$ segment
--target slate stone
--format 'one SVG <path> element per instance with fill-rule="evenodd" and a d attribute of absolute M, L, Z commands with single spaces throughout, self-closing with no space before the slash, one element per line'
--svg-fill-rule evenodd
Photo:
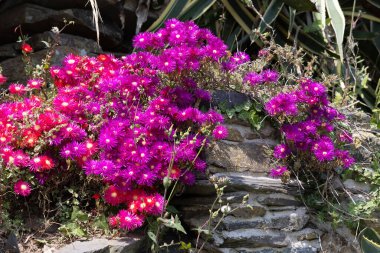
<path fill-rule="evenodd" d="M 49 31 L 38 34 L 35 34 L 31 36 L 30 40 L 27 42 L 33 47 L 34 51 L 38 51 L 44 49 L 46 49 L 46 45 L 41 41 L 45 41 L 51 44 L 57 43 L 61 46 L 69 47 L 78 49 L 80 55 L 86 55 L 97 54 L 102 53 L 102 50 L 95 40 L 89 39 L 79 36 L 63 33 L 57 35 L 52 32 Z"/>
<path fill-rule="evenodd" d="M 255 193 L 281 193 L 296 194 L 298 191 L 298 187 L 292 184 L 283 184 L 280 179 L 276 179 L 267 177 L 257 177 L 244 174 L 244 173 L 231 172 L 229 173 L 218 173 L 213 175 L 216 177 L 228 178 L 229 182 L 225 190 L 226 192 L 239 191 L 245 191 Z"/>
<path fill-rule="evenodd" d="M 287 231 L 297 231 L 303 228 L 309 220 L 309 216 L 306 211 L 306 208 L 298 208 L 297 210 L 293 211 L 270 212 L 266 212 L 265 216 L 261 217 L 256 217 L 247 219 L 228 216 L 223 220 L 223 228 L 229 231 L 244 228 L 272 229 L 275 229 Z"/>
<path fill-rule="evenodd" d="M 144 238 L 140 236 L 134 237 L 128 237 L 120 239 L 113 239 L 111 240 L 99 238 L 100 239 L 93 239 L 89 241 L 76 241 L 57 250 L 56 253 L 139 253 L 144 252 Z"/>
<path fill-rule="evenodd" d="M 212 102 L 214 106 L 217 106 L 228 109 L 231 109 L 237 106 L 245 104 L 250 101 L 250 99 L 246 94 L 238 93 L 240 92 L 230 91 L 217 90 L 212 93 Z"/>
<path fill-rule="evenodd" d="M 256 196 L 257 201 L 261 204 L 269 206 L 298 206 L 302 205 L 302 202 L 295 198 L 294 196 L 280 193 L 273 193 L 269 194 L 264 194 Z"/>
<path fill-rule="evenodd" d="M 1 14 L 3 20 L 7 20 L 7 22 L 0 22 L 0 43 L 10 43 L 17 40 L 17 35 L 14 31 L 14 29 L 21 24 L 24 34 L 33 34 L 51 30 L 52 26 L 63 27 L 63 19 L 70 21 L 74 21 L 75 25 L 70 25 L 65 28 L 65 33 L 68 33 L 93 39 L 96 40 L 96 30 L 92 20 L 92 10 L 76 9 L 55 10 L 32 4 L 23 4 L 7 10 Z M 122 29 L 111 23 L 105 23 L 100 25 L 100 39 L 102 47 L 108 50 L 118 46 L 122 40 Z"/>
<path fill-rule="evenodd" d="M 286 238 L 285 233 L 277 231 L 270 230 L 252 229 L 239 229 L 232 231 L 223 231 L 221 234 L 224 240 L 222 247 L 228 248 L 247 247 L 273 247 L 278 248 L 287 246 Z"/>
<path fill-rule="evenodd" d="M 343 183 L 346 189 L 354 194 L 359 193 L 363 194 L 364 193 L 368 193 L 370 190 L 370 185 L 366 183 L 361 182 L 357 182 L 351 179 L 348 179 L 343 182 Z"/>
<path fill-rule="evenodd" d="M 208 163 L 224 169 L 229 171 L 246 172 L 244 171 L 253 172 L 269 172 L 270 168 L 269 164 L 270 162 L 269 156 L 265 155 L 267 151 L 271 147 L 270 143 L 245 143 L 233 143 L 222 141 L 218 141 L 220 142 L 216 142 L 214 146 L 207 149 L 206 152 L 206 159 Z"/>
<path fill-rule="evenodd" d="M 20 57 L 11 58 L 1 62 L 0 63 L 3 69 L 3 74 L 9 79 L 7 80 L 9 83 L 14 82 L 19 82 L 24 83 L 27 79 L 24 69 L 25 65 L 22 60 L 22 56 L 18 56 Z M 81 52 L 79 48 L 76 48 L 61 46 L 55 48 L 54 53 L 52 59 L 52 65 L 60 65 L 65 56 L 70 53 L 75 54 L 80 54 Z M 37 64 L 41 64 L 41 60 L 45 58 L 47 50 L 41 50 L 31 55 L 31 60 L 33 65 Z"/>
<path fill-rule="evenodd" d="M 20 250 L 18 246 L 18 240 L 16 236 L 12 231 L 8 236 L 6 241 L 5 242 L 5 248 L 6 252 L 11 253 L 20 253 Z"/>
<path fill-rule="evenodd" d="M 231 209 L 235 211 L 230 212 L 233 217 L 242 218 L 250 218 L 260 216 L 264 216 L 266 212 L 266 208 L 256 202 L 252 203 L 251 201 L 249 204 L 250 205 L 240 204 L 239 205 L 233 204 L 231 205 Z"/>

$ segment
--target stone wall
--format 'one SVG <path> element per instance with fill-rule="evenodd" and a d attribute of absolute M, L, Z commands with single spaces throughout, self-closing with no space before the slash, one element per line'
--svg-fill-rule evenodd
<path fill-rule="evenodd" d="M 349 253 L 360 252 L 355 238 L 348 229 L 344 227 L 334 230 L 330 224 L 319 221 L 301 200 L 300 187 L 294 181 L 284 185 L 280 179 L 274 179 L 267 176 L 270 166 L 270 162 L 266 150 L 271 149 L 276 142 L 273 138 L 275 131 L 269 124 L 259 131 L 254 131 L 244 122 L 236 120 L 229 120 L 226 125 L 230 131 L 229 137 L 217 143 L 207 151 L 207 158 L 210 174 L 216 177 L 227 177 L 230 182 L 225 191 L 223 204 L 229 203 L 232 209 L 238 208 L 223 220 L 207 247 L 208 252 L 239 253 L 285 253 L 340 252 Z M 189 187 L 181 197 L 175 203 L 183 215 L 183 221 L 190 228 L 196 228 L 202 225 L 208 219 L 210 206 L 215 198 L 215 187 L 204 177 L 198 180 L 195 186 Z M 248 205 L 241 205 L 243 197 L 249 194 Z"/>
<path fill-rule="evenodd" d="M 138 0 L 97 0 L 102 18 L 100 25 L 100 46 L 96 41 L 96 29 L 92 20 L 93 16 L 90 5 L 88 0 L 0 0 L 0 65 L 4 70 L 3 75 L 8 77 L 8 82 L 25 81 L 20 43 L 16 42 L 20 33 L 20 29 L 15 31 L 17 27 L 21 27 L 22 34 L 31 38 L 27 42 L 33 47 L 34 51 L 32 58 L 34 64 L 40 63 L 47 51 L 45 41 L 51 44 L 58 41 L 59 45 L 55 50 L 52 64 L 60 64 L 64 56 L 69 53 L 84 55 L 95 55 L 104 52 L 110 52 L 119 55 L 131 51 L 131 40 L 136 31 L 136 25 L 140 11 L 136 15 L 136 10 L 141 10 L 146 1 Z M 153 6 L 149 9 L 145 10 L 148 18 L 143 27 L 146 27 L 154 21 L 165 6 L 166 0 L 162 6 Z M 64 20 L 75 21 L 73 25 L 67 26 L 58 38 L 50 31 L 54 27 L 61 29 L 64 25 Z"/>

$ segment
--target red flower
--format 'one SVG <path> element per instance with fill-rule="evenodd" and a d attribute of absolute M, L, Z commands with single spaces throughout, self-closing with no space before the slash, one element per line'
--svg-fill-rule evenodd
<path fill-rule="evenodd" d="M 92 195 L 92 199 L 96 200 L 100 199 L 101 195 L 100 197 L 100 194 L 97 193 Z"/>
<path fill-rule="evenodd" d="M 0 73 L 0 85 L 6 82 L 7 78 Z"/>
<path fill-rule="evenodd" d="M 29 53 L 33 52 L 33 48 L 27 43 L 23 43 L 21 47 L 22 51 L 27 54 L 28 53 Z"/>

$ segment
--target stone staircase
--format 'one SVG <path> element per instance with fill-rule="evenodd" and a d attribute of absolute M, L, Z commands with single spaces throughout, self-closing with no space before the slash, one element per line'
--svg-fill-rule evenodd
<path fill-rule="evenodd" d="M 230 182 L 225 190 L 226 192 L 223 198 L 223 204 L 229 204 L 234 211 L 223 219 L 207 248 L 209 252 L 241 253 L 256 252 L 264 253 L 285 252 L 309 253 L 321 250 L 319 239 L 323 233 L 308 223 L 310 218 L 306 208 L 295 196 L 297 192 L 297 186 L 283 185 L 280 180 L 264 177 L 247 176 L 246 173 L 236 172 L 229 173 L 216 173 L 215 177 L 228 177 Z M 215 198 L 215 190 L 213 185 L 206 180 L 198 180 L 195 186 L 189 188 L 176 204 L 183 215 L 184 223 L 192 228 L 200 227 L 208 218 L 210 206 Z M 247 205 L 241 204 L 243 199 L 249 193 Z"/>

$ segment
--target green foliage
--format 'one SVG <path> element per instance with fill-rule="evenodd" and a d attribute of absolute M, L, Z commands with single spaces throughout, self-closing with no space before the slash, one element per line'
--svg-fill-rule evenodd
<path fill-rule="evenodd" d="M 337 74 L 345 81 L 334 89 L 338 96 L 343 94 L 343 100 L 351 103 L 354 96 L 359 97 L 363 101 L 363 105 L 373 111 L 373 122 L 378 126 L 380 120 L 378 90 L 379 85 L 377 81 L 380 76 L 380 62 L 378 58 L 380 51 L 380 19 L 371 13 L 379 12 L 380 8 L 376 1 L 368 1 L 367 5 L 359 1 L 333 0 L 306 0 L 302 1 L 290 0 L 240 0 L 202 1 L 183 1 L 184 9 L 174 11 L 169 15 L 164 11 L 159 20 L 175 16 L 183 20 L 196 20 L 204 26 L 208 26 L 213 30 L 224 40 L 231 50 L 251 50 L 253 42 L 261 49 L 266 45 L 259 36 L 265 32 L 269 31 L 276 34 L 276 42 L 280 44 L 289 43 L 303 48 L 310 57 L 317 55 L 322 57 L 321 62 L 316 62 L 317 74 L 322 75 Z M 368 73 L 371 78 L 365 86 L 362 81 L 364 76 L 357 71 L 365 65 L 369 66 Z M 172 4 L 177 1 L 172 0 L 166 9 L 170 9 Z"/>
<path fill-rule="evenodd" d="M 374 230 L 370 228 L 364 228 L 359 235 L 359 240 L 361 248 L 363 253 L 379 253 L 380 251 L 380 235 Z"/>
<path fill-rule="evenodd" d="M 247 101 L 241 104 L 236 105 L 232 107 L 228 106 L 227 103 L 220 103 L 218 106 L 221 112 L 229 118 L 231 119 L 233 118 L 237 118 L 245 121 L 249 123 L 253 129 L 260 130 L 262 126 L 265 119 L 264 114 L 262 110 L 262 105 L 258 103 L 255 101 L 247 100 Z"/>

